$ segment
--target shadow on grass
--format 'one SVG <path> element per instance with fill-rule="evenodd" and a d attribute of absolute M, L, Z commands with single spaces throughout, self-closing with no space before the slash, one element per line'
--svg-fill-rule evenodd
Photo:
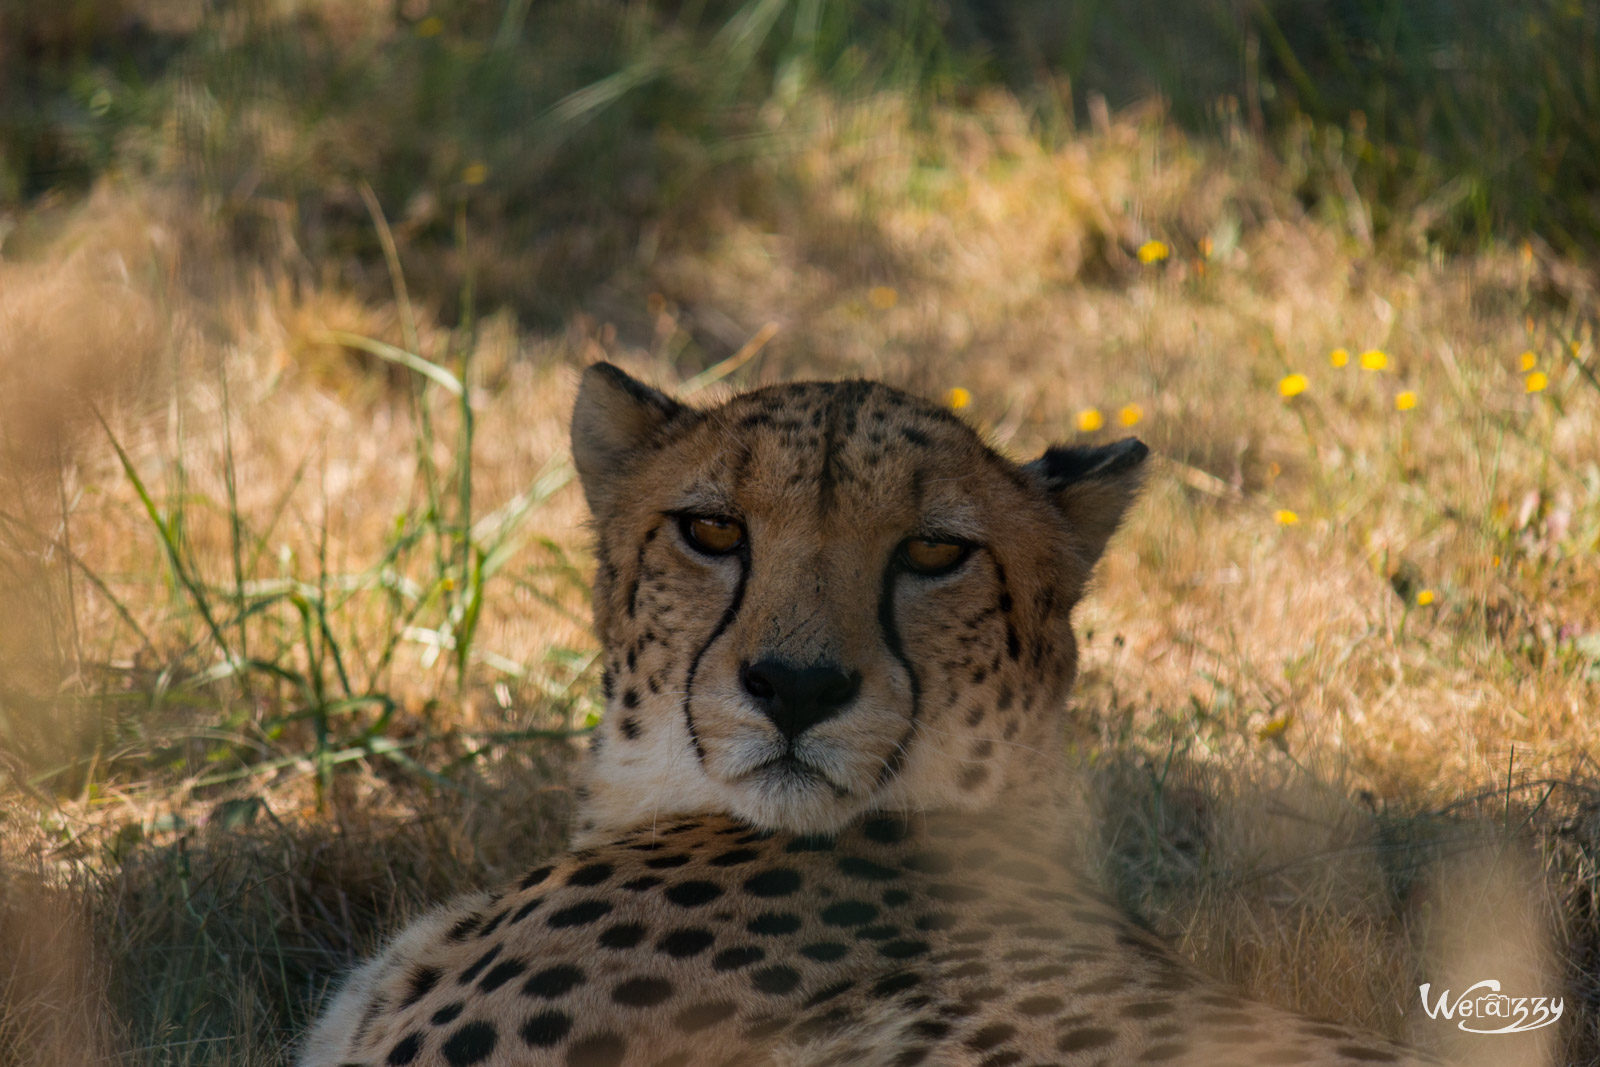
<path fill-rule="evenodd" d="M 390 782 L 342 778 L 326 817 L 272 813 L 271 804 L 230 799 L 213 806 L 199 827 L 113 833 L 78 864 L 46 856 L 0 860 L 0 1029 L 0 1062 L 21 1064 L 282 1065 L 337 978 L 407 920 L 461 891 L 504 881 L 529 862 L 563 847 L 567 814 L 565 755 L 545 753 L 506 776 L 513 784 L 468 783 L 455 790 L 398 797 Z M 153 825 L 171 827 L 170 816 Z"/>
<path fill-rule="evenodd" d="M 409 797 L 403 813 L 387 783 L 366 781 L 359 796 L 346 778 L 326 818 L 280 816 L 230 800 L 214 807 L 205 827 L 154 833 L 146 842 L 115 834 L 96 870 L 13 860 L 0 867 L 0 956 L 14 962 L 0 981 L 0 1059 L 15 1063 L 282 1064 L 339 974 L 404 922 L 459 891 L 493 885 L 561 847 L 568 805 L 563 757 L 507 776 L 517 782 Z M 1265 1000 L 1427 1042 L 1436 1039 L 1418 1008 L 1417 983 L 1455 979 L 1447 938 L 1459 934 L 1488 949 L 1492 976 L 1514 983 L 1528 966 L 1556 985 L 1536 992 L 1566 998 L 1558 1062 L 1596 1062 L 1596 857 L 1600 855 L 1600 790 L 1568 782 L 1535 793 L 1536 805 L 1500 792 L 1427 813 L 1383 810 L 1310 778 L 1269 784 L 1232 780 L 1190 761 L 1124 749 L 1101 755 L 1085 775 L 1092 816 L 1084 856 L 1123 904 L 1201 966 Z M 1540 941 L 1539 928 L 1549 930 L 1549 949 L 1531 963 L 1513 957 Z"/>

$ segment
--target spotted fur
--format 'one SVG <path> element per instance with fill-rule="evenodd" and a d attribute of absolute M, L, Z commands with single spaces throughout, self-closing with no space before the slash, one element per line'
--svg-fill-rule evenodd
<path fill-rule="evenodd" d="M 738 1065 L 1280 1064 L 1421 1063 L 1417 1055 L 1369 1035 L 1250 1002 L 1199 976 L 1103 898 L 1069 862 L 1059 734 L 1077 659 L 1069 615 L 1136 489 L 1146 449 L 1137 442 L 1052 450 L 1023 467 L 996 454 L 952 414 L 874 382 L 803 383 L 758 390 L 706 411 L 685 407 L 602 363 L 585 373 L 573 426 L 574 454 L 599 535 L 595 604 L 608 708 L 587 769 L 573 851 L 494 893 L 467 897 L 414 924 L 350 979 L 304 1047 L 302 1064 L 650 1067 Z M 954 567 L 919 571 L 910 544 L 935 544 Z M 743 537 L 708 552 L 703 524 Z"/>

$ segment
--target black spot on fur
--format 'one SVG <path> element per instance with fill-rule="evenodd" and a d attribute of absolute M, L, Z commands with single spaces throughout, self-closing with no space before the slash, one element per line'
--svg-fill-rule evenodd
<path fill-rule="evenodd" d="M 798 836 L 792 839 L 785 847 L 785 851 L 789 853 L 824 852 L 832 850 L 836 845 L 836 840 L 832 835 L 818 834 Z"/>
<path fill-rule="evenodd" d="M 662 936 L 655 945 L 658 951 L 676 958 L 688 958 L 699 954 L 709 947 L 715 940 L 715 934 L 706 929 L 697 927 L 672 930 Z"/>
<path fill-rule="evenodd" d="M 901 932 L 901 928 L 893 924 L 880 924 L 858 928 L 855 932 L 855 936 L 858 940 L 879 941 L 885 941 L 897 937 Z"/>
<path fill-rule="evenodd" d="M 810 959 L 820 962 L 829 962 L 839 959 L 848 953 L 849 949 L 847 945 L 836 942 L 815 942 L 801 946 L 799 950 L 800 954 Z"/>
<path fill-rule="evenodd" d="M 852 926 L 861 925 L 871 922 L 879 913 L 878 907 L 870 902 L 855 900 L 847 900 L 830 905 L 822 910 L 820 916 L 825 923 L 836 926 Z"/>
<path fill-rule="evenodd" d="M 421 1045 L 421 1036 L 415 1033 L 406 1036 L 391 1049 L 384 1063 L 396 1067 L 400 1067 L 413 1063 L 420 1051 Z"/>
<path fill-rule="evenodd" d="M 503 946 L 495 945 L 482 955 L 459 975 L 458 982 L 463 985 L 473 982 L 480 973 L 491 964 L 501 951 Z"/>
<path fill-rule="evenodd" d="M 733 1017 L 738 1012 L 735 1004 L 725 1001 L 718 1001 L 693 1005 L 680 1011 L 673 1019 L 673 1024 L 676 1029 L 688 1033 L 693 1033 L 707 1029 Z"/>
<path fill-rule="evenodd" d="M 673 988 L 671 983 L 665 979 L 653 977 L 639 977 L 623 981 L 613 988 L 611 998 L 616 1004 L 632 1007 L 648 1007 L 661 1003 L 672 995 Z"/>
<path fill-rule="evenodd" d="M 890 975 L 878 981 L 871 989 L 871 996 L 878 998 L 887 998 L 920 985 L 923 979 L 920 974 L 910 971 L 901 971 Z"/>
<path fill-rule="evenodd" d="M 705 881 L 687 881 L 670 886 L 665 892 L 666 899 L 681 907 L 690 908 L 702 906 L 720 897 L 723 891 L 721 887 L 714 883 Z"/>
<path fill-rule="evenodd" d="M 474 1021 L 461 1026 L 445 1041 L 440 1050 L 451 1067 L 465 1067 L 485 1061 L 493 1054 L 498 1038 L 497 1032 L 492 1024 L 485 1021 Z"/>
<path fill-rule="evenodd" d="M 636 740 L 640 733 L 640 729 L 637 719 L 632 716 L 623 716 L 619 721 L 619 729 L 625 739 L 630 740 Z"/>
<path fill-rule="evenodd" d="M 663 884 L 664 879 L 654 876 L 642 876 L 621 884 L 621 888 L 634 892 L 643 892 Z"/>
<path fill-rule="evenodd" d="M 519 960 L 507 960 L 496 965 L 485 974 L 478 987 L 481 993 L 489 993 L 522 974 L 527 968 L 527 964 Z"/>
<path fill-rule="evenodd" d="M 446 934 L 446 941 L 457 942 L 464 940 L 470 933 L 482 920 L 483 916 L 476 913 L 463 918 L 453 925 Z"/>
<path fill-rule="evenodd" d="M 892 816 L 881 816 L 866 820 L 861 827 L 863 833 L 868 839 L 881 844 L 896 844 L 906 839 L 910 834 L 910 828 L 905 820 Z"/>
<path fill-rule="evenodd" d="M 802 883 L 802 879 L 798 871 L 788 868 L 773 868 L 749 877 L 743 884 L 744 891 L 753 896 L 764 898 L 773 898 L 791 895 L 799 889 Z"/>
<path fill-rule="evenodd" d="M 650 868 L 659 870 L 676 868 L 685 865 L 691 860 L 687 854 L 672 854 L 664 856 L 656 857 L 647 860 L 645 865 Z"/>
<path fill-rule="evenodd" d="M 647 931 L 643 925 L 635 923 L 619 923 L 611 926 L 601 933 L 598 940 L 601 946 L 610 949 L 618 950 L 631 949 L 643 939 Z"/>
<path fill-rule="evenodd" d="M 553 865 L 546 865 L 533 870 L 521 880 L 518 887 L 522 890 L 528 890 L 544 882 L 554 870 Z"/>
<path fill-rule="evenodd" d="M 608 901 L 597 898 L 592 898 L 556 911 L 546 919 L 546 924 L 552 928 L 564 928 L 591 924 L 612 911 L 614 906 Z"/>
<path fill-rule="evenodd" d="M 560 1011 L 551 1010 L 539 1013 L 525 1020 L 519 1032 L 523 1041 L 531 1047 L 546 1048 L 557 1044 L 564 1039 L 571 1029 L 573 1021 L 570 1015 Z"/>
<path fill-rule="evenodd" d="M 1045 995 L 1024 998 L 1015 1004 L 1015 1010 L 1025 1015 L 1034 1016 L 1049 1015 L 1059 1011 L 1064 1006 L 1064 1002 L 1058 997 Z"/>
<path fill-rule="evenodd" d="M 1016 1027 L 1003 1023 L 996 1023 L 982 1028 L 971 1035 L 966 1042 L 967 1047 L 980 1052 L 987 1051 L 996 1047 L 1015 1035 Z"/>
<path fill-rule="evenodd" d="M 569 964 L 561 964 L 544 969 L 530 976 L 522 987 L 522 993 L 527 996 L 548 999 L 558 998 L 566 994 L 585 980 L 585 973 L 577 967 Z"/>
<path fill-rule="evenodd" d="M 417 970 L 411 974 L 406 995 L 398 1005 L 402 1009 L 409 1007 L 418 1001 L 434 988 L 442 976 L 440 969 L 429 967 L 424 967 Z"/>
<path fill-rule="evenodd" d="M 929 946 L 927 942 L 908 939 L 889 941 L 879 947 L 879 954 L 886 958 L 899 960 L 913 958 L 929 951 Z"/>
<path fill-rule="evenodd" d="M 793 933 L 801 927 L 802 921 L 796 914 L 767 912 L 752 918 L 745 927 L 752 934 L 775 936 Z"/>
<path fill-rule="evenodd" d="M 837 862 L 838 870 L 851 877 L 862 880 L 881 881 L 893 880 L 899 877 L 899 872 L 892 868 L 880 865 L 856 856 L 842 856 Z"/>
<path fill-rule="evenodd" d="M 740 946 L 721 951 L 712 958 L 712 965 L 715 970 L 724 972 L 740 969 L 760 961 L 766 956 L 764 950 L 754 946 Z"/>
<path fill-rule="evenodd" d="M 455 1001 L 440 1008 L 430 1018 L 431 1024 L 435 1026 L 443 1026 L 455 1020 L 461 1013 L 466 1005 L 461 1001 Z"/>
<path fill-rule="evenodd" d="M 741 848 L 714 856 L 709 862 L 710 866 L 717 867 L 730 867 L 750 862 L 760 857 L 761 853 L 755 849 Z"/>
<path fill-rule="evenodd" d="M 623 1062 L 627 1048 L 626 1040 L 617 1035 L 607 1031 L 575 1041 L 567 1050 L 565 1061 L 568 1067 L 616 1067 Z"/>
<path fill-rule="evenodd" d="M 775 965 L 752 972 L 751 979 L 752 986 L 758 991 L 770 995 L 782 995 L 790 992 L 799 985 L 801 977 L 798 971 L 785 965 Z"/>

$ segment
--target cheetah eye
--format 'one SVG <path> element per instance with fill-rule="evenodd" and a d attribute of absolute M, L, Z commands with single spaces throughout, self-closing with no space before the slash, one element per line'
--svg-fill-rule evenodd
<path fill-rule="evenodd" d="M 955 570 L 970 554 L 972 546 L 964 542 L 913 538 L 902 543 L 898 553 L 901 564 L 908 570 L 926 576 L 939 576 Z"/>
<path fill-rule="evenodd" d="M 726 555 L 740 548 L 745 542 L 746 532 L 742 524 L 732 519 L 710 516 L 683 515 L 679 517 L 680 532 L 689 545 L 701 553 L 712 556 Z"/>

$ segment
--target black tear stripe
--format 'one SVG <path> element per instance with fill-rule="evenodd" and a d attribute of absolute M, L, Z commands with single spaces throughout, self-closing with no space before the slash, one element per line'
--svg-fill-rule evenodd
<path fill-rule="evenodd" d="M 905 653 L 894 617 L 894 587 L 899 571 L 892 556 L 883 575 L 878 611 L 878 618 L 881 636 L 890 653 L 901 665 L 907 673 L 911 692 L 911 709 L 907 728 L 887 759 L 876 784 L 879 789 L 897 776 L 903 768 L 909 746 L 912 742 L 920 713 L 920 681 L 913 665 Z"/>
<path fill-rule="evenodd" d="M 629 586 L 626 607 L 626 615 L 630 620 L 636 617 L 637 596 L 644 568 L 644 559 L 647 548 L 654 539 L 660 528 L 659 523 L 647 531 L 639 546 L 636 556 L 633 575 Z"/>
<path fill-rule="evenodd" d="M 740 574 L 732 599 L 707 640 L 696 652 L 692 659 L 685 681 L 685 692 L 682 705 L 683 715 L 698 762 L 703 766 L 706 758 L 704 747 L 698 736 L 691 708 L 694 685 L 700 663 L 704 655 L 728 628 L 736 617 L 740 609 L 751 567 L 751 561 L 748 543 L 737 554 L 740 565 Z"/>
<path fill-rule="evenodd" d="M 999 589 L 998 607 L 1004 619 L 1008 657 L 1015 662 L 1020 657 L 1020 640 L 1013 614 L 1013 601 L 1008 587 L 1006 571 L 1002 563 L 990 551 L 990 556 Z"/>

